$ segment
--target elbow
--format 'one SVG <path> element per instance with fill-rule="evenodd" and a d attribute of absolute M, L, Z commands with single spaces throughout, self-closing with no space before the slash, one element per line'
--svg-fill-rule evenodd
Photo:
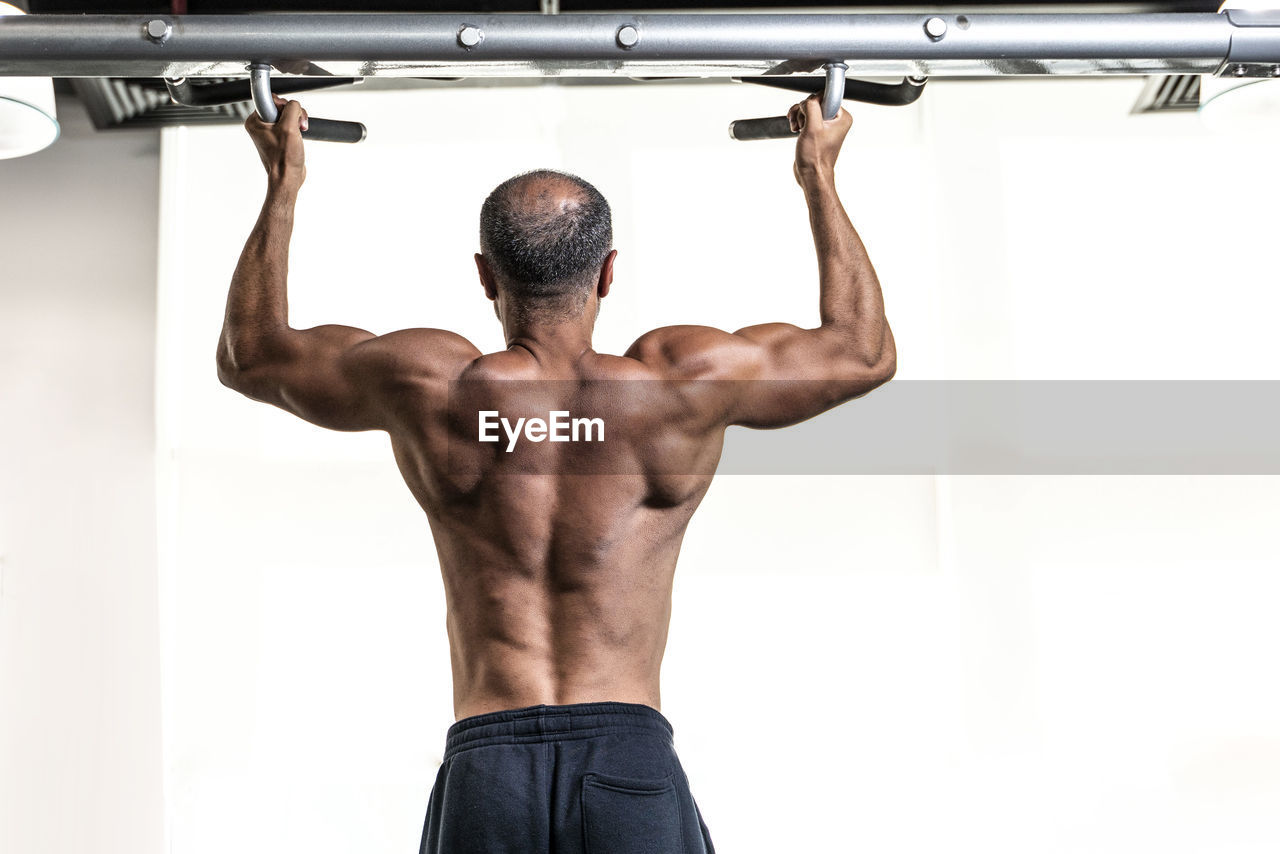
<path fill-rule="evenodd" d="M 897 362 L 896 346 L 892 334 L 886 325 L 883 345 L 872 369 L 879 381 L 879 386 L 887 383 L 896 376 Z"/>
<path fill-rule="evenodd" d="M 229 343 L 223 335 L 219 340 L 216 355 L 216 372 L 219 380 L 225 387 L 234 388 L 238 372 L 238 367 Z"/>
<path fill-rule="evenodd" d="M 220 341 L 218 347 L 216 355 L 216 373 L 219 380 L 224 386 L 231 387 L 234 380 L 235 368 L 234 362 L 224 342 Z"/>
<path fill-rule="evenodd" d="M 886 384 L 895 377 L 897 365 L 896 352 L 890 347 L 870 368 L 871 375 L 877 386 Z"/>
<path fill-rule="evenodd" d="M 227 342 L 223 341 L 219 345 L 216 356 L 216 372 L 220 383 L 230 389 L 243 392 L 250 371 L 243 359 L 238 359 L 236 354 Z"/>
<path fill-rule="evenodd" d="M 231 365 L 219 359 L 217 365 L 217 377 L 222 385 L 233 390 L 237 390 L 240 380 L 240 373 Z"/>
<path fill-rule="evenodd" d="M 224 333 L 219 341 L 216 356 L 217 376 L 222 384 L 234 390 L 247 394 L 246 386 L 257 379 L 264 369 L 278 361 L 287 343 L 279 338 L 249 337 Z"/>
<path fill-rule="evenodd" d="M 875 350 L 867 361 L 868 370 L 877 387 L 887 383 L 896 375 L 897 363 L 896 342 L 887 322 L 883 328 L 879 346 Z"/>
<path fill-rule="evenodd" d="M 895 377 L 897 366 L 897 355 L 893 338 L 886 328 L 885 333 L 876 346 L 868 346 L 869 342 L 848 341 L 837 361 L 841 366 L 840 374 L 860 388 L 860 394 L 885 384 Z"/>
<path fill-rule="evenodd" d="M 833 370 L 830 375 L 833 405 L 861 397 L 888 383 L 896 374 L 896 356 L 891 352 L 886 352 L 876 356 L 846 354 L 845 358 L 832 361 Z"/>
<path fill-rule="evenodd" d="M 267 400 L 264 383 L 267 378 L 260 370 L 250 368 L 231 359 L 223 357 L 220 352 L 217 362 L 217 376 L 223 386 L 253 400 Z"/>
<path fill-rule="evenodd" d="M 846 375 L 858 389 L 858 395 L 864 394 L 891 381 L 896 373 L 896 354 L 890 349 L 877 354 L 855 357 L 846 369 Z"/>

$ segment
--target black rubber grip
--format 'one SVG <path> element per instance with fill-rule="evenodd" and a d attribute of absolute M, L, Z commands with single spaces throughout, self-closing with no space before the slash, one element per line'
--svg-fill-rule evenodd
<path fill-rule="evenodd" d="M 788 138 L 796 137 L 798 133 L 791 130 L 788 116 L 745 119 L 732 121 L 729 126 L 729 133 L 731 138 L 741 141 Z"/>
<path fill-rule="evenodd" d="M 345 143 L 358 143 L 365 139 L 367 132 L 366 128 L 362 123 L 308 117 L 308 129 L 302 133 L 303 138 L 316 141 L 321 141 Z"/>

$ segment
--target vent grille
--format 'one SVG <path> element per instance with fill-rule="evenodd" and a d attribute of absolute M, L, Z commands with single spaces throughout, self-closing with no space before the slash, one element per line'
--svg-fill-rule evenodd
<path fill-rule="evenodd" d="M 173 125 L 235 123 L 242 123 L 253 108 L 249 102 L 198 108 L 181 106 L 173 103 L 162 80 L 139 78 L 77 78 L 72 81 L 73 87 L 86 108 L 96 128 L 100 130 L 120 128 L 153 127 Z M 224 82 L 232 78 L 211 79 L 202 82 Z"/>
<path fill-rule="evenodd" d="M 1136 114 L 1177 111 L 1190 111 L 1198 109 L 1200 105 L 1200 75 L 1180 74 L 1150 77 L 1132 112 Z"/>

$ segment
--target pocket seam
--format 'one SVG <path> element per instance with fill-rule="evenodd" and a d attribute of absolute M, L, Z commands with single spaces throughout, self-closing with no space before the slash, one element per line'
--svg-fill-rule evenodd
<path fill-rule="evenodd" d="M 583 786 L 593 786 L 629 794 L 646 795 L 660 795 L 677 789 L 673 773 L 661 778 L 651 779 L 627 778 L 589 773 L 583 776 Z"/>
<path fill-rule="evenodd" d="M 591 773 L 583 774 L 579 796 L 583 827 L 583 838 L 584 850 L 590 854 L 587 843 L 586 826 L 587 815 L 586 804 L 586 789 L 592 786 L 601 789 L 636 795 L 663 795 L 670 793 L 675 794 L 676 828 L 680 843 L 679 854 L 687 854 L 687 845 L 684 832 L 684 811 L 680 796 L 680 789 L 675 778 L 677 772 L 673 771 L 662 778 L 655 779 L 625 778 Z M 651 785 L 661 782 L 661 788 L 630 788 L 627 784 L 641 783 Z"/>

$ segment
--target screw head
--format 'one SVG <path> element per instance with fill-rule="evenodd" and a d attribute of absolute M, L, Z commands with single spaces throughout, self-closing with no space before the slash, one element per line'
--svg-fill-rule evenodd
<path fill-rule="evenodd" d="M 477 46 L 483 39 L 483 34 L 479 28 L 474 26 L 464 26 L 459 30 L 457 38 L 460 45 L 467 48 L 471 48 Z"/>
<path fill-rule="evenodd" d="M 171 25 L 166 21 L 159 19 L 155 19 L 148 22 L 145 27 L 145 32 L 148 38 L 154 41 L 161 42 L 167 39 L 172 31 Z"/>
<path fill-rule="evenodd" d="M 927 35 L 934 40 L 939 40 L 945 36 L 947 31 L 947 25 L 945 20 L 940 17 L 935 16 L 928 19 L 925 23 L 924 28 Z"/>
<path fill-rule="evenodd" d="M 635 46 L 639 40 L 639 33 L 635 26 L 629 25 L 623 25 L 617 32 L 617 41 L 620 46 L 624 48 L 630 48 Z"/>

